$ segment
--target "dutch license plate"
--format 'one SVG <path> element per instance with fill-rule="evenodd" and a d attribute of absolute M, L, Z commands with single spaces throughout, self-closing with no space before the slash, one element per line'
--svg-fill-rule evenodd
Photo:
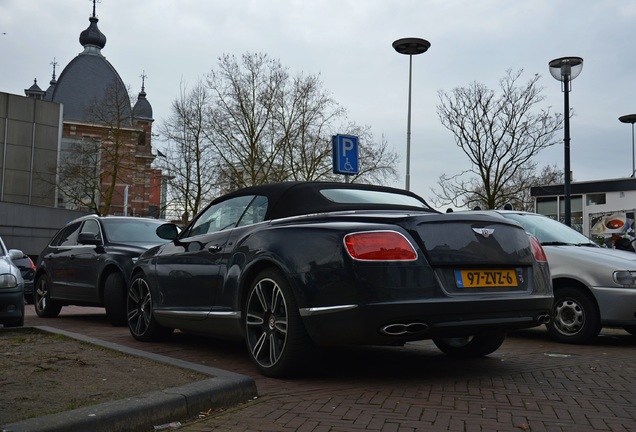
<path fill-rule="evenodd" d="M 470 288 L 493 287 L 517 287 L 518 283 L 515 270 L 455 270 L 455 275 L 456 283 L 458 288 Z"/>

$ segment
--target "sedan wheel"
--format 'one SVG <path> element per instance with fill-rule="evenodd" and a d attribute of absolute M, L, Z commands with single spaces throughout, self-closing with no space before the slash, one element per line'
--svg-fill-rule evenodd
<path fill-rule="evenodd" d="M 245 308 L 244 321 L 247 347 L 252 360 L 263 375 L 274 377 L 283 377 L 295 374 L 308 357 L 314 346 L 304 328 L 297 305 L 286 280 L 280 272 L 273 270 L 266 270 L 258 275 L 249 291 Z"/>
<path fill-rule="evenodd" d="M 50 300 L 50 287 L 51 285 L 48 277 L 45 273 L 36 280 L 34 291 L 34 304 L 35 310 L 38 316 L 44 318 L 57 317 L 61 310 L 62 306 L 54 301 Z"/>
<path fill-rule="evenodd" d="M 548 331 L 553 338 L 559 342 L 579 344 L 589 343 L 592 339 L 596 337 L 600 331 L 600 317 L 594 300 L 587 294 L 578 289 L 572 288 L 560 288 L 554 292 L 555 299 L 552 311 L 552 319 L 547 325 Z"/>
<path fill-rule="evenodd" d="M 472 358 L 485 356 L 497 350 L 503 343 L 506 336 L 504 332 L 489 332 L 466 337 L 442 338 L 434 338 L 433 342 L 441 351 L 450 356 L 462 358 Z"/>
<path fill-rule="evenodd" d="M 133 279 L 128 291 L 127 304 L 127 320 L 130 332 L 135 339 L 142 341 L 159 341 L 164 339 L 172 333 L 173 329 L 162 326 L 155 319 L 152 308 L 152 295 L 147 282 L 142 275 L 137 275 Z"/>

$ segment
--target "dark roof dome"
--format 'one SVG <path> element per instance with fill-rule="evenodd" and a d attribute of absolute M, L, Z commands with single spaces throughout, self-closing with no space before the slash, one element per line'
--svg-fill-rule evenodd
<path fill-rule="evenodd" d="M 101 49 L 105 47 L 106 41 L 106 36 L 100 32 L 97 26 L 98 18 L 92 15 L 89 19 L 90 23 L 89 27 L 80 34 L 79 41 L 82 46 L 93 45 L 97 46 Z"/>
<path fill-rule="evenodd" d="M 138 96 L 137 101 L 133 108 L 133 117 L 140 119 L 152 119 L 152 113 L 153 115 L 152 106 L 146 98 L 146 94 L 142 85 L 142 89 Z"/>
<path fill-rule="evenodd" d="M 105 46 L 106 38 L 97 27 L 98 20 L 94 14 L 89 18 L 90 26 L 80 34 L 80 42 L 84 47 L 84 51 L 75 57 L 64 69 L 55 83 L 47 90 L 46 99 L 63 104 L 63 120 L 71 120 L 92 122 L 99 121 L 90 111 L 98 105 L 112 105 L 116 104 L 120 107 L 118 115 L 123 125 L 131 125 L 131 107 L 127 89 L 118 73 L 102 54 L 100 49 Z"/>

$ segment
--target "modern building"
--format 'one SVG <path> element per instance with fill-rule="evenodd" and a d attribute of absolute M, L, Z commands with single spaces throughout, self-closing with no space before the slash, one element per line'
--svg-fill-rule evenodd
<path fill-rule="evenodd" d="M 628 178 L 612 179 L 571 183 L 571 226 L 589 237 L 602 242 L 618 235 L 634 236 L 634 221 L 636 209 L 636 178 Z M 555 184 L 535 187 L 531 187 L 531 196 L 535 199 L 535 212 L 549 216 L 557 220 L 564 221 L 564 184 Z"/>

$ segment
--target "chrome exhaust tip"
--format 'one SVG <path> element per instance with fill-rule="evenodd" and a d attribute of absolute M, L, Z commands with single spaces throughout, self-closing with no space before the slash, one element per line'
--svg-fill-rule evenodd
<path fill-rule="evenodd" d="M 390 324 L 385 326 L 380 329 L 380 333 L 385 335 L 392 336 L 401 336 L 415 334 L 424 332 L 428 329 L 428 325 L 424 323 L 417 322 L 413 323 L 398 323 Z"/>

